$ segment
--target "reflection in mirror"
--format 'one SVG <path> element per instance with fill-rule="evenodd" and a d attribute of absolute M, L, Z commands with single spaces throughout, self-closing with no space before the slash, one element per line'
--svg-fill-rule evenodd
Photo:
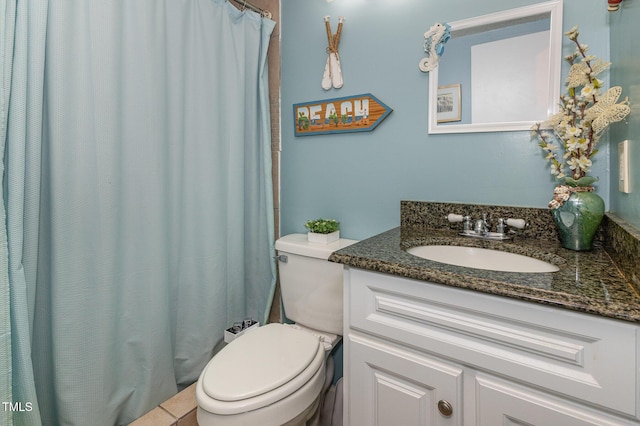
<path fill-rule="evenodd" d="M 450 23 L 451 27 L 451 40 L 447 43 L 446 54 L 441 57 L 438 67 L 429 73 L 429 133 L 454 133 L 527 130 L 535 123 L 544 120 L 550 115 L 557 111 L 561 82 L 560 78 L 562 31 L 562 0 L 556 0 Z M 459 108 L 459 112 L 448 111 L 443 105 Z M 459 86 L 459 93 L 451 93 L 451 86 Z M 458 103 L 449 101 L 452 96 L 459 96 Z"/>

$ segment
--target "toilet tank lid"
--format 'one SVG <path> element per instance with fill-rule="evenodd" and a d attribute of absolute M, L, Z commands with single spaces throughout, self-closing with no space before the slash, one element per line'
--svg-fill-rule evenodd
<path fill-rule="evenodd" d="M 289 234 L 278 239 L 275 243 L 276 250 L 284 252 L 322 259 L 327 259 L 333 252 L 357 242 L 356 240 L 344 239 L 342 238 L 332 243 L 325 244 L 310 242 L 307 239 L 307 234 Z"/>

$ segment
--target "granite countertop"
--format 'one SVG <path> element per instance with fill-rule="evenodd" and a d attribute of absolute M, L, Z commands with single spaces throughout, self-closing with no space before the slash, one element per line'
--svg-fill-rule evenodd
<path fill-rule="evenodd" d="M 485 240 L 460 236 L 452 230 L 429 229 L 421 226 L 401 226 L 337 251 L 330 256 L 330 261 L 358 268 L 420 280 L 543 304 L 626 321 L 640 322 L 640 296 L 633 286 L 627 281 L 604 249 L 596 248 L 587 252 L 577 252 L 565 249 L 555 242 L 542 239 L 516 237 L 512 240 L 502 241 Z M 494 249 L 526 255 L 553 263 L 559 267 L 559 271 L 548 273 L 522 273 L 491 271 L 450 265 L 420 258 L 405 252 L 407 248 L 430 244 L 449 245 L 460 245 Z"/>

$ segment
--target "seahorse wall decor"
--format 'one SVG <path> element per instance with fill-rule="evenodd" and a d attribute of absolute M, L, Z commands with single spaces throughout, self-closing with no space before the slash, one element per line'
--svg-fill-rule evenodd
<path fill-rule="evenodd" d="M 427 55 L 428 56 L 420 60 L 419 65 L 420 70 L 424 72 L 428 72 L 434 69 L 437 65 L 440 57 L 444 52 L 444 45 L 450 38 L 450 26 L 446 23 L 444 24 L 437 22 L 426 32 L 424 34 L 424 50 Z"/>
<path fill-rule="evenodd" d="M 322 80 L 322 89 L 327 90 L 332 88 L 340 89 L 343 85 L 343 80 L 338 49 L 343 23 L 345 19 L 344 17 L 339 17 L 338 26 L 336 34 L 332 34 L 329 15 L 324 17 L 324 18 L 328 41 L 328 45 L 327 50 L 328 56 Z"/>

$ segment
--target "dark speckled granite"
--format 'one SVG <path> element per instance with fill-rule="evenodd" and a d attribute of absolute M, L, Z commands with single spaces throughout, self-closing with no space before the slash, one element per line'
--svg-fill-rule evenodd
<path fill-rule="evenodd" d="M 447 203 L 401 202 L 401 226 L 335 252 L 328 260 L 354 267 L 473 290 L 627 321 L 640 322 L 640 297 L 629 279 L 619 269 L 603 246 L 616 248 L 619 258 L 631 263 L 625 268 L 638 279 L 638 264 L 629 253 L 638 253 L 638 246 L 631 242 L 621 224 L 612 217 L 607 220 L 600 235 L 602 242 L 589 252 L 576 252 L 562 248 L 558 242 L 550 215 L 546 209 L 535 209 L 492 206 L 475 206 Z M 551 273 L 520 273 L 492 271 L 461 267 L 422 259 L 405 252 L 407 248 L 431 244 L 460 245 L 495 249 L 527 255 L 556 264 L 561 270 Z M 530 225 L 524 230 L 518 231 L 511 241 L 491 241 L 459 236 L 460 222 L 451 226 L 445 218 L 448 213 L 469 215 L 475 218 L 490 212 L 494 225 L 498 217 L 525 219 Z M 604 243 L 604 235 L 612 229 L 620 235 L 612 242 Z"/>
<path fill-rule="evenodd" d="M 432 202 L 410 201 L 402 201 L 400 206 L 401 210 L 401 226 L 424 226 L 430 229 L 439 229 L 462 230 L 462 223 L 449 223 L 446 217 L 451 213 L 469 217 L 473 220 L 481 219 L 484 213 L 488 215 L 488 219 L 494 230 L 499 218 L 508 219 L 524 219 L 527 224 L 525 229 L 512 228 L 511 232 L 518 236 L 530 238 L 558 241 L 558 233 L 550 210 L 546 208 L 534 208 L 503 206 Z M 595 244 L 601 246 L 602 232 L 598 232 Z"/>
<path fill-rule="evenodd" d="M 640 289 L 640 231 L 613 214 L 609 213 L 606 216 L 602 227 L 606 236 L 605 243 L 605 248 L 628 281 L 634 285 L 637 291 Z"/>

